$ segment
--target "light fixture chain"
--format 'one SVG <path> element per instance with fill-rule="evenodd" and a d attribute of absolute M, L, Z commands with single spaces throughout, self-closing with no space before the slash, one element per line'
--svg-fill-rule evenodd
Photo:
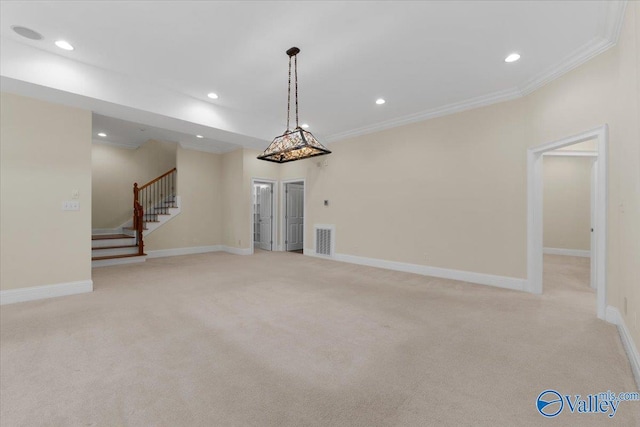
<path fill-rule="evenodd" d="M 288 96 L 287 117 L 287 126 L 286 128 L 288 132 L 290 129 L 290 108 L 291 88 L 291 56 L 289 56 L 289 65 L 288 86 Z"/>
<path fill-rule="evenodd" d="M 298 82 L 297 61 L 297 55 L 294 56 L 295 76 L 295 97 L 296 117 L 296 130 L 299 126 L 298 109 Z"/>

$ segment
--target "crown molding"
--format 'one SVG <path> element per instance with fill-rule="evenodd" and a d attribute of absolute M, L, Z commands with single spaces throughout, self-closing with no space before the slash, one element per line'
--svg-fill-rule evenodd
<path fill-rule="evenodd" d="M 614 43 L 615 44 L 617 43 L 622 29 L 626 8 L 628 1 L 626 0 L 619 1 L 606 1 L 605 20 L 601 33 L 601 37 Z"/>
<path fill-rule="evenodd" d="M 567 73 L 614 46 L 618 41 L 623 24 L 627 0 L 609 1 L 605 3 L 603 13 L 605 17 L 604 21 L 594 38 L 590 41 L 577 49 L 560 62 L 529 79 L 517 87 L 450 104 L 421 112 L 350 130 L 326 136 L 324 140 L 330 143 L 399 126 L 461 112 L 519 98 L 530 94 L 536 90 Z"/>
<path fill-rule="evenodd" d="M 183 149 L 187 149 L 189 150 L 205 152 L 217 154 L 222 154 L 234 150 L 239 147 L 234 147 L 227 149 L 222 149 L 206 142 L 205 141 L 201 142 L 190 142 L 182 141 L 178 143 Z"/>
<path fill-rule="evenodd" d="M 515 99 L 522 97 L 522 93 L 516 88 L 514 88 L 492 93 L 428 110 L 396 118 L 378 123 L 331 135 L 324 138 L 329 143 L 344 139 L 392 128 L 404 125 L 426 120 L 448 115 Z"/>
<path fill-rule="evenodd" d="M 627 0 L 611 1 L 605 2 L 603 11 L 604 21 L 596 36 L 590 41 L 577 49 L 560 62 L 528 80 L 523 84 L 518 86 L 524 97 L 525 96 L 583 64 L 617 44 L 622 29 L 627 2 Z"/>
<path fill-rule="evenodd" d="M 92 138 L 92 143 L 111 146 L 115 146 L 121 148 L 129 149 L 134 150 L 140 147 L 140 145 L 136 144 L 130 144 L 114 142 L 106 140 L 99 140 L 94 138 L 93 140 Z"/>
<path fill-rule="evenodd" d="M 521 93 L 525 96 L 567 73 L 607 50 L 616 44 L 608 40 L 597 37 L 573 52 L 561 62 L 528 80 L 520 87 Z"/>

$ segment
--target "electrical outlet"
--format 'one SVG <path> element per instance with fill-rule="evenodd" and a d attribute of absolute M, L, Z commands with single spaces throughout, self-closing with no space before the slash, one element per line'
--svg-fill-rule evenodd
<path fill-rule="evenodd" d="M 72 199 L 79 199 L 80 195 L 79 196 L 79 191 L 78 189 L 74 189 L 73 191 L 72 189 Z"/>
<path fill-rule="evenodd" d="M 80 205 L 79 201 L 63 201 L 62 204 L 62 210 L 65 211 L 79 211 L 80 209 Z"/>

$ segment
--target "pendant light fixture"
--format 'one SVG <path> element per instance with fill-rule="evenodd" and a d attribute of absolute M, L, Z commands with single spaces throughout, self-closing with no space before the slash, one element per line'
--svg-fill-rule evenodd
<path fill-rule="evenodd" d="M 281 163 L 299 160 L 332 153 L 316 140 L 316 138 L 309 132 L 303 129 L 299 126 L 298 113 L 298 88 L 297 65 L 297 55 L 300 51 L 298 47 L 293 47 L 285 51 L 289 57 L 288 109 L 287 110 L 287 128 L 284 134 L 277 136 L 262 154 L 257 159 Z M 295 100 L 295 128 L 291 131 L 290 126 L 291 90 L 291 71 L 292 59 L 294 64 Z"/>

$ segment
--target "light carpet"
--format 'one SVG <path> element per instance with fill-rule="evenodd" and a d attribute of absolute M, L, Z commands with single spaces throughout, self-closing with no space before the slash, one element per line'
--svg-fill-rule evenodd
<path fill-rule="evenodd" d="M 214 253 L 147 260 L 144 264 L 94 269 L 94 293 L 3 306 L 0 311 L 0 423 L 5 426 L 483 426 L 595 425 L 640 426 L 640 402 L 622 402 L 615 417 L 562 413 L 555 419 L 544 419 L 534 407 L 538 394 L 545 389 L 580 395 L 604 391 L 635 391 L 636 387 L 616 327 L 595 318 L 595 293 L 588 288 L 588 260 L 555 256 L 545 256 L 545 294 L 541 296 L 471 284 L 318 259 L 295 254 L 262 252 L 249 256 Z"/>

